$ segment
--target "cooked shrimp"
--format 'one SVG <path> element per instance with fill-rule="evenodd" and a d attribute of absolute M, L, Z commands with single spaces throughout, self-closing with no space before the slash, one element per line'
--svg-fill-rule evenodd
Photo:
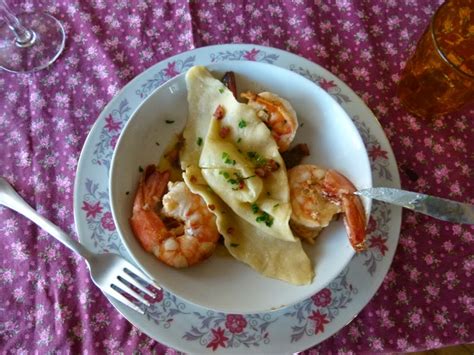
<path fill-rule="evenodd" d="M 190 191 L 184 182 L 168 182 L 170 175 L 168 171 L 160 172 L 153 166 L 148 166 L 139 184 L 134 203 L 132 215 L 130 221 L 133 232 L 146 251 L 152 253 L 160 260 L 170 266 L 178 268 L 187 267 L 198 263 L 209 257 L 213 253 L 219 238 L 215 217 L 209 209 L 202 197 Z M 163 205 L 162 209 L 158 210 L 161 200 Z M 164 194 L 168 185 L 168 192 Z"/>
<path fill-rule="evenodd" d="M 314 165 L 298 165 L 288 171 L 288 175 L 290 190 L 290 200 L 292 208 L 292 214 L 290 220 L 290 225 L 296 234 L 312 243 L 322 229 L 328 225 L 338 213 L 344 213 L 344 221 L 351 245 L 358 252 L 365 249 L 365 236 L 366 218 L 364 209 L 359 197 L 353 194 L 356 190 L 352 183 L 346 178 L 335 170 L 326 170 Z"/>
<path fill-rule="evenodd" d="M 249 91 L 241 94 L 241 96 L 247 99 L 249 105 L 257 110 L 257 115 L 269 128 L 279 148 L 280 153 L 286 151 L 289 147 L 295 136 L 298 125 L 297 117 L 296 113 L 289 102 L 286 100 L 273 93 L 265 92 L 258 94 Z"/>

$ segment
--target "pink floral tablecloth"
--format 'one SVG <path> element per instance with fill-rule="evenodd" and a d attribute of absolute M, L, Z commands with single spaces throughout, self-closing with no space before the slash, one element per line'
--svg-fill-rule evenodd
<path fill-rule="evenodd" d="M 78 157 L 89 130 L 108 101 L 132 78 L 155 63 L 174 54 L 205 45 L 227 43 L 254 43 L 285 49 L 318 63 L 342 79 L 359 94 L 380 120 L 397 158 L 403 188 L 474 203 L 474 111 L 472 107 L 433 121 L 416 119 L 400 108 L 395 92 L 400 71 L 440 0 L 323 0 L 261 1 L 155 1 L 95 0 L 87 1 L 20 0 L 9 2 L 15 11 L 45 10 L 60 18 L 67 32 L 66 50 L 50 69 L 28 75 L 15 75 L 0 71 L 0 174 L 6 177 L 35 209 L 74 236 L 73 187 Z M 56 352 L 173 352 L 142 333 L 121 316 L 91 282 L 85 264 L 65 248 L 16 213 L 0 207 L 0 349 L 1 353 Z M 474 228 L 442 222 L 404 211 L 399 245 L 392 267 L 375 297 L 353 321 L 334 336 L 309 352 L 393 352 L 418 350 L 474 341 Z"/>

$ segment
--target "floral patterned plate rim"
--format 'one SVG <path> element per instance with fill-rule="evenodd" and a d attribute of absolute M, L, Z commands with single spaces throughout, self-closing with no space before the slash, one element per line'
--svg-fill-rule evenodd
<path fill-rule="evenodd" d="M 283 353 L 297 352 L 318 344 L 335 333 L 350 322 L 371 299 L 381 284 L 389 268 L 397 246 L 401 222 L 401 208 L 374 202 L 368 228 L 368 251 L 354 257 L 346 269 L 322 291 L 297 304 L 274 312 L 245 315 L 219 313 L 190 304 L 167 292 L 161 292 L 153 305 L 142 315 L 109 298 L 118 311 L 140 330 L 162 343 L 179 350 L 192 353 L 214 352 L 235 354 L 248 352 Z M 114 252 L 130 258 L 120 240 L 111 216 L 108 193 L 108 176 L 112 154 L 122 127 L 139 104 L 157 87 L 169 79 L 197 64 L 204 65 L 221 61 L 252 60 L 268 63 L 289 69 L 311 80 L 327 91 L 346 111 L 353 120 L 362 136 L 370 157 L 374 186 L 400 187 L 397 165 L 391 148 L 382 128 L 373 114 L 356 94 L 338 78 L 317 64 L 296 55 L 278 49 L 248 44 L 229 44 L 204 47 L 179 54 L 155 64 L 126 85 L 110 102 L 104 109 L 88 135 L 79 160 L 75 182 L 74 201 L 74 212 L 76 227 L 81 242 L 95 252 Z"/>

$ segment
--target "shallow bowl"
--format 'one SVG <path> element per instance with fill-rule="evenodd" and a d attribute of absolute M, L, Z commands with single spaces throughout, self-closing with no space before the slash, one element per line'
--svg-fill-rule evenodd
<path fill-rule="evenodd" d="M 156 89 L 134 112 L 120 135 L 112 160 L 109 187 L 112 214 L 121 239 L 134 261 L 166 290 L 192 303 L 214 310 L 229 313 L 253 313 L 266 312 L 290 305 L 308 298 L 322 289 L 341 272 L 355 254 L 348 240 L 342 219 L 332 222 L 321 234 L 314 245 L 305 245 L 305 249 L 312 261 L 316 276 L 310 285 L 296 286 L 277 280 L 264 277 L 243 263 L 219 251 L 202 263 L 187 269 L 175 269 L 167 266 L 145 251 L 134 237 L 129 223 L 134 195 L 140 176 L 140 167 L 159 162 L 161 156 L 176 134 L 180 133 L 186 124 L 187 112 L 187 94 L 185 74 L 181 74 Z M 227 62 L 209 65 L 208 69 L 219 79 L 227 71 L 235 71 L 239 92 L 250 90 L 256 92 L 271 91 L 288 100 L 296 111 L 300 125 L 294 143 L 308 143 L 311 154 L 303 163 L 311 163 L 338 170 L 350 179 L 358 189 L 372 187 L 372 179 L 370 165 L 366 149 L 357 129 L 350 118 L 334 99 L 316 84 L 291 71 L 268 64 L 255 62 Z M 370 200 L 363 200 L 368 217 L 370 211 Z"/>

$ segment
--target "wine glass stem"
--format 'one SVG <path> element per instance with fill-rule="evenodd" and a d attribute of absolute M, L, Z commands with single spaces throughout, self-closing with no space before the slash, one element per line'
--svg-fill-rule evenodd
<path fill-rule="evenodd" d="M 32 41 L 34 37 L 33 33 L 22 25 L 18 19 L 12 12 L 4 0 L 0 0 L 0 14 L 1 16 L 15 35 L 17 44 L 20 45 L 26 45 Z"/>

